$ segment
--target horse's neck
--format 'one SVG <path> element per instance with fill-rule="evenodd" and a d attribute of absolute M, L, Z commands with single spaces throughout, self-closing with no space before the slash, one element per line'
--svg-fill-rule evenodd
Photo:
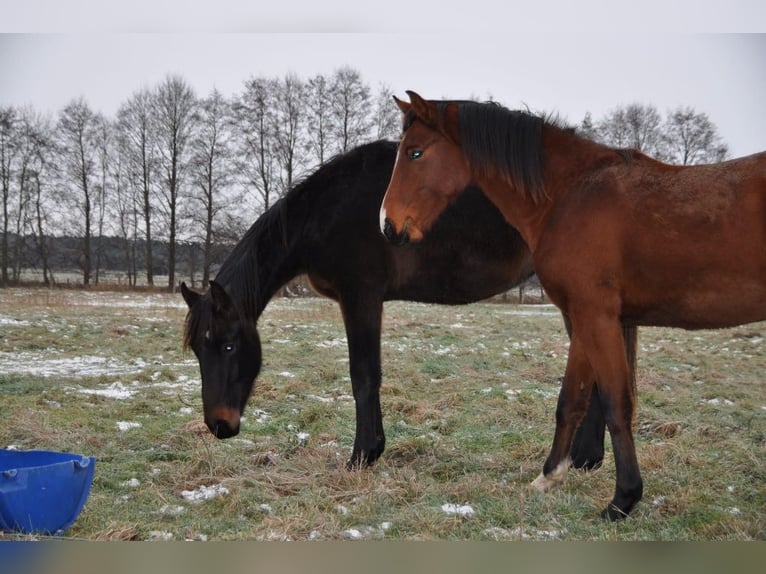
<path fill-rule="evenodd" d="M 226 287 L 231 296 L 238 302 L 244 315 L 251 321 L 256 322 L 271 299 L 280 288 L 303 271 L 301 259 L 299 255 L 300 237 L 296 235 L 298 230 L 287 220 L 278 220 L 281 214 L 269 213 L 250 229 L 225 264 L 227 271 Z M 282 202 L 281 209 L 286 207 Z"/>
<path fill-rule="evenodd" d="M 552 127 L 545 127 L 542 135 L 543 157 L 543 180 L 544 194 L 536 199 L 530 194 L 519 191 L 516 186 L 496 174 L 478 182 L 491 201 L 496 205 L 507 221 L 519 231 L 532 252 L 534 253 L 548 218 L 555 204 L 574 188 L 579 180 L 598 169 L 624 161 L 617 151 L 578 136 L 570 131 Z"/>

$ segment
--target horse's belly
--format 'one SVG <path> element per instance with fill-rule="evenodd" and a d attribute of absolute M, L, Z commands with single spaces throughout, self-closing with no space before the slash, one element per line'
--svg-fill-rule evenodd
<path fill-rule="evenodd" d="M 622 319 L 626 324 L 646 326 L 664 326 L 691 329 L 722 328 L 766 320 L 766 286 L 740 285 L 742 286 L 719 290 L 691 290 L 685 293 L 653 301 L 625 302 L 623 306 Z"/>

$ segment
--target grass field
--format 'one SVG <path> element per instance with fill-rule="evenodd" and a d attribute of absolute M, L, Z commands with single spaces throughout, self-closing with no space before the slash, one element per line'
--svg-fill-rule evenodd
<path fill-rule="evenodd" d="M 275 300 L 259 322 L 264 346 L 264 367 L 237 438 L 215 441 L 202 425 L 197 360 L 182 351 L 180 337 L 186 309 L 179 295 L 0 289 L 0 448 L 63 450 L 97 456 L 96 475 L 87 506 L 65 537 L 120 540 L 335 540 L 339 539 L 448 540 L 765 540 L 766 528 L 766 322 L 721 331 L 641 330 L 639 336 L 639 404 L 635 438 L 645 484 L 644 497 L 629 520 L 610 525 L 597 518 L 614 490 L 614 464 L 610 453 L 599 471 L 570 473 L 563 487 L 543 496 L 528 487 L 540 470 L 552 439 L 554 408 L 569 344 L 559 316 L 553 307 L 494 304 L 448 307 L 395 302 L 386 304 L 383 347 L 384 375 L 382 398 L 388 449 L 372 469 L 349 473 L 344 467 L 353 443 L 354 417 L 344 330 L 336 304 L 322 299 Z"/>

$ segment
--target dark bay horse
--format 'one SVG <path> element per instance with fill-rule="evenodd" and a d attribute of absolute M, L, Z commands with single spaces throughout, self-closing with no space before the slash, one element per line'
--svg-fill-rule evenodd
<path fill-rule="evenodd" d="M 565 479 L 575 430 L 587 411 L 595 374 L 598 396 L 612 439 L 616 469 L 616 493 L 602 516 L 613 520 L 627 515 L 642 496 L 643 486 L 636 456 L 632 430 L 635 402 L 623 346 L 624 326 L 670 326 L 691 329 L 727 327 L 766 319 L 766 152 L 714 165 L 688 167 L 668 166 L 637 151 L 612 149 L 583 138 L 555 122 L 523 112 L 510 111 L 496 104 L 459 101 L 427 101 L 410 91 L 410 103 L 397 101 L 405 119 L 395 167 L 380 212 L 381 229 L 391 241 L 421 240 L 444 210 L 456 205 L 466 185 L 478 185 L 511 225 L 518 229 L 530 248 L 537 273 L 550 298 L 572 322 L 571 341 L 567 365 L 556 413 L 556 429 L 550 454 L 533 486 L 543 491 Z M 445 252 L 455 249 L 454 242 L 441 245 Z"/>
<path fill-rule="evenodd" d="M 356 433 L 349 465 L 353 467 L 372 463 L 382 454 L 385 444 L 379 393 L 381 382 L 381 325 L 383 301 L 395 299 L 448 304 L 463 304 L 484 299 L 519 284 L 532 274 L 531 257 L 523 240 L 478 189 L 470 189 L 435 223 L 431 239 L 416 245 L 391 246 L 379 232 L 378 212 L 396 157 L 396 143 L 381 141 L 362 146 L 331 160 L 293 188 L 256 221 L 227 258 L 205 295 L 182 286 L 182 293 L 189 307 L 185 328 L 185 345 L 192 348 L 200 363 L 204 417 L 209 430 L 220 439 L 238 434 L 240 419 L 261 368 L 261 346 L 256 322 L 272 297 L 287 281 L 304 272 L 318 292 L 339 302 L 347 336 L 350 374 L 356 410 Z M 580 428 L 572 455 L 574 467 L 593 468 L 602 461 L 605 426 L 598 401 L 593 401 L 594 408 Z M 636 329 L 626 332 L 628 356 L 635 357 Z"/>

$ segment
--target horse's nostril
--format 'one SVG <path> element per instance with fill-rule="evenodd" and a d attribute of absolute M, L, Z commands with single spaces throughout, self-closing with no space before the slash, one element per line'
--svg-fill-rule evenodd
<path fill-rule="evenodd" d="M 397 233 L 394 226 L 387 217 L 384 224 L 383 232 L 387 240 L 395 244 L 403 244 L 409 242 L 410 239 L 408 231 L 404 231 L 402 234 Z"/>
<path fill-rule="evenodd" d="M 383 232 L 386 238 L 390 241 L 396 240 L 396 233 L 394 227 L 391 222 L 387 217 L 385 220 Z"/>

